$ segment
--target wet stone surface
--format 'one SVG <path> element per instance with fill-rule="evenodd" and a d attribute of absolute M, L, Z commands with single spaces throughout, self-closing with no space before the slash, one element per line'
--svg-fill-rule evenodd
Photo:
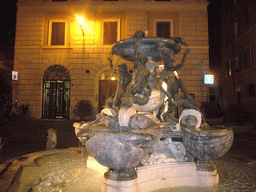
<path fill-rule="evenodd" d="M 208 192 L 255 192 L 256 190 L 256 169 L 255 167 L 247 166 L 238 162 L 226 160 L 222 158 L 218 158 L 220 159 L 213 160 L 213 161 L 216 165 L 217 166 L 220 179 L 219 185 L 214 187 L 178 187 L 166 189 L 158 190 L 154 191 L 156 192 L 189 192 L 195 192 L 199 191 Z"/>
<path fill-rule="evenodd" d="M 256 191 L 256 169 L 251 167 L 236 163 L 236 162 L 227 161 L 223 160 L 219 159 L 221 160 L 216 160 L 214 161 L 218 168 L 218 170 L 220 177 L 220 184 L 216 187 L 214 188 L 219 189 L 216 191 Z"/>

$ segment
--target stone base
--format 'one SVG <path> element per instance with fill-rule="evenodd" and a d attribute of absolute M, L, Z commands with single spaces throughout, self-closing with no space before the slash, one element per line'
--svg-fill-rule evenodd
<path fill-rule="evenodd" d="M 143 166 L 138 168 L 138 178 L 133 180 L 127 181 L 117 181 L 104 178 L 103 182 L 102 191 L 105 192 L 148 192 L 160 189 L 170 188 L 184 186 L 192 187 L 201 186 L 209 186 L 207 187 L 218 185 L 219 181 L 219 174 L 217 173 L 217 169 L 212 170 L 208 171 L 203 170 L 199 170 L 194 162 L 172 162 L 168 163 L 162 164 Z"/>
<path fill-rule="evenodd" d="M 127 181 L 119 181 L 108 179 L 104 177 L 102 187 L 102 192 L 136 192 L 140 191 L 138 190 L 137 179 L 135 179 Z"/>
<path fill-rule="evenodd" d="M 213 186 L 218 185 L 219 181 L 219 174 L 217 173 L 217 169 L 210 171 L 202 171 L 197 169 L 196 163 L 192 162 L 174 162 L 170 163 L 154 165 L 139 167 L 138 170 L 138 190 L 145 192 L 152 191 L 160 189 L 177 187 L 182 186 L 187 186 L 191 187 L 196 186 Z"/>

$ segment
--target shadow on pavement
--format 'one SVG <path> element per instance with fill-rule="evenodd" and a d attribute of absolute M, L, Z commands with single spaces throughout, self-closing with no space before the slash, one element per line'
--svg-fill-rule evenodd
<path fill-rule="evenodd" d="M 1 156 L 0 163 L 1 163 L 12 158 L 16 158 L 29 153 L 46 150 L 47 130 L 54 128 L 57 132 L 57 148 L 60 149 L 72 147 L 78 147 L 79 143 L 77 138 L 74 132 L 73 123 L 76 121 L 62 119 L 58 120 L 53 120 L 31 119 L 18 119 L 20 120 L 13 121 L 1 126 L 0 135 L 3 145 L 1 151 Z"/>

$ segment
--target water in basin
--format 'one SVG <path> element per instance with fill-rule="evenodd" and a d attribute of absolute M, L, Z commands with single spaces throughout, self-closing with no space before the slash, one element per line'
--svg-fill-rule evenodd
<path fill-rule="evenodd" d="M 101 165 L 93 158 L 85 154 L 81 154 L 77 152 L 69 152 L 67 153 L 61 153 L 50 155 L 45 156 L 36 160 L 38 165 L 30 166 L 24 168 L 20 176 L 18 189 L 14 190 L 18 192 L 30 191 L 37 192 L 41 191 L 62 192 L 78 192 L 82 191 L 93 192 L 101 191 L 101 184 L 104 174 L 108 168 Z"/>

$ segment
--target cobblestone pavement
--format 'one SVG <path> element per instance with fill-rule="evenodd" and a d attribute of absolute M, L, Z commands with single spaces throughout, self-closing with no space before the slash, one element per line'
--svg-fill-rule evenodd
<path fill-rule="evenodd" d="M 220 178 L 219 185 L 214 187 L 177 187 L 168 189 L 158 190 L 154 192 L 256 192 L 256 168 L 246 165 L 239 163 L 241 162 L 220 158 L 216 160 L 214 160 L 215 165 L 217 165 L 218 172 Z"/>
<path fill-rule="evenodd" d="M 256 191 L 256 169 L 252 167 L 241 164 L 237 162 L 233 162 L 221 159 L 220 160 L 216 160 L 214 161 L 218 168 L 218 170 L 220 177 L 220 184 L 216 187 L 217 191 L 239 191 L 243 192 L 248 191 Z"/>

